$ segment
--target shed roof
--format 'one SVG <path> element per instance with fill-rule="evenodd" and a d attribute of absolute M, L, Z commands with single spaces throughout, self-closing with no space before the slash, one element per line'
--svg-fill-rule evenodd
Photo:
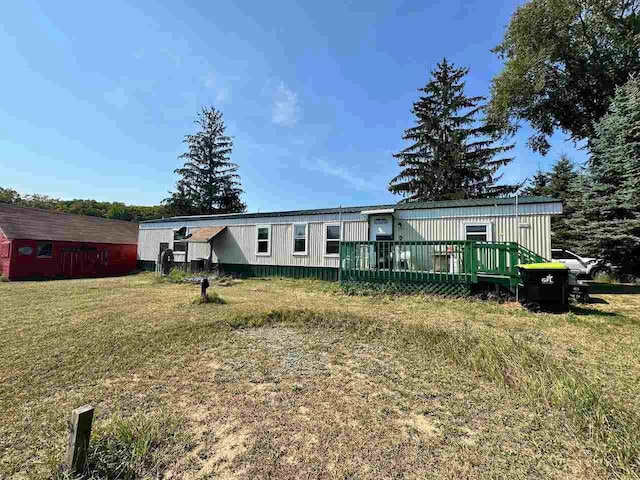
<path fill-rule="evenodd" d="M 192 229 L 192 235 L 186 240 L 187 242 L 202 243 L 207 243 L 226 228 L 226 226 L 218 226 L 214 227 L 207 227 Z"/>
<path fill-rule="evenodd" d="M 452 208 L 505 205 L 515 205 L 515 197 L 507 197 L 503 198 L 488 198 L 416 202 L 400 202 L 396 204 L 374 205 L 317 209 L 284 211 L 268 212 L 240 213 L 187 216 L 181 216 L 145 221 L 140 223 L 160 223 L 177 222 L 187 220 L 213 220 L 248 218 L 256 218 L 328 214 L 351 213 L 360 213 L 364 211 L 384 209 L 407 210 L 433 209 L 440 208 Z M 557 203 L 562 201 L 556 198 L 543 196 L 519 196 L 518 204 Z"/>
<path fill-rule="evenodd" d="M 88 216 L 84 216 L 15 206 L 6 204 L 0 204 L 0 231 L 9 239 L 26 239 L 41 240 L 134 245 L 138 243 L 138 227 L 137 223 Z"/>

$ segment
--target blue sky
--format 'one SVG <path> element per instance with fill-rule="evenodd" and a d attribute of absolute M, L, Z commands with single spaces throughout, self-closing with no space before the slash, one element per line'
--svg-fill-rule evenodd
<path fill-rule="evenodd" d="M 0 21 L 0 56 L 4 70 L 0 77 L 0 186 L 67 199 L 84 198 L 148 205 L 158 204 L 174 184 L 184 135 L 193 131 L 193 122 L 200 107 L 213 104 L 223 112 L 229 134 L 234 138 L 233 160 L 238 163 L 249 211 L 386 203 L 400 199 L 387 192 L 387 183 L 399 170 L 391 155 L 403 147 L 402 132 L 413 123 L 410 108 L 435 65 L 444 56 L 458 65 L 470 67 L 467 94 L 487 96 L 491 77 L 500 70 L 501 61 L 489 50 L 498 43 L 517 2 L 490 0 L 393 1 L 349 0 L 255 2 L 222 0 L 160 3 L 146 0 L 97 2 L 35 1 L 6 2 Z M 560 134 L 554 136 L 552 152 L 544 159 L 526 148 L 527 129 L 516 136 L 515 162 L 505 170 L 505 181 L 519 181 L 566 153 L 577 161 L 584 161 L 584 154 Z"/>

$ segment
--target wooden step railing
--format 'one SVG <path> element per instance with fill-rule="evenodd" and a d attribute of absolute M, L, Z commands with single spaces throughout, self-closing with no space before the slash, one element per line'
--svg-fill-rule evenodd
<path fill-rule="evenodd" d="M 516 243 L 510 242 L 440 241 L 357 241 L 340 243 L 340 281 L 422 281 L 460 283 L 478 283 L 478 276 L 495 276 L 508 277 L 511 284 L 517 281 L 518 274 L 516 265 L 544 261 L 542 257 Z"/>

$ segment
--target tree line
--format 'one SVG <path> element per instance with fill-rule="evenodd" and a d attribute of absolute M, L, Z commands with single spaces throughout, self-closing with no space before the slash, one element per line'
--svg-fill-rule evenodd
<path fill-rule="evenodd" d="M 73 200 L 63 200 L 41 194 L 30 194 L 24 195 L 12 189 L 0 187 L 0 202 L 30 208 L 36 208 L 80 215 L 93 216 L 112 219 L 137 222 L 171 216 L 172 212 L 164 205 L 154 206 L 144 206 L 126 205 L 120 202 L 101 202 L 94 200 L 77 199 Z"/>
<path fill-rule="evenodd" d="M 465 78 L 470 71 L 444 59 L 436 65 L 411 110 L 415 123 L 403 133 L 408 145 L 394 156 L 401 170 L 389 183 L 389 190 L 407 202 L 504 196 L 515 193 L 556 196 L 565 202 L 565 216 L 553 220 L 553 246 L 572 248 L 584 254 L 597 255 L 631 269 L 640 270 L 640 27 L 640 0 L 531 0 L 516 9 L 506 29 L 502 42 L 492 51 L 503 60 L 503 68 L 493 79 L 487 96 L 467 96 Z M 198 113 L 196 133 L 185 135 L 186 151 L 179 158 L 184 164 L 174 172 L 180 176 L 174 188 L 160 206 L 142 207 L 88 200 L 63 201 L 39 195 L 22 196 L 12 190 L 0 189 L 0 201 L 63 211 L 137 221 L 169 215 L 215 214 L 246 211 L 238 167 L 231 159 L 233 142 L 226 129 L 221 111 L 209 106 Z M 590 156 L 585 165 L 575 167 L 567 157 L 560 157 L 549 172 L 538 171 L 532 179 L 510 185 L 502 182 L 503 169 L 512 162 L 510 137 L 525 123 L 535 130 L 527 143 L 532 151 L 548 154 L 550 136 L 558 130 L 585 144 Z"/>

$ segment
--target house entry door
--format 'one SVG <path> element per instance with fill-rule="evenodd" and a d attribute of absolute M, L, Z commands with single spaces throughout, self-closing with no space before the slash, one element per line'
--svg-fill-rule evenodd
<path fill-rule="evenodd" d="M 377 269 L 389 269 L 392 267 L 393 257 L 392 244 L 389 242 L 393 240 L 393 215 L 389 214 L 383 215 L 369 215 L 369 241 L 381 242 L 373 245 L 373 250 L 372 255 L 376 260 L 375 264 Z"/>

